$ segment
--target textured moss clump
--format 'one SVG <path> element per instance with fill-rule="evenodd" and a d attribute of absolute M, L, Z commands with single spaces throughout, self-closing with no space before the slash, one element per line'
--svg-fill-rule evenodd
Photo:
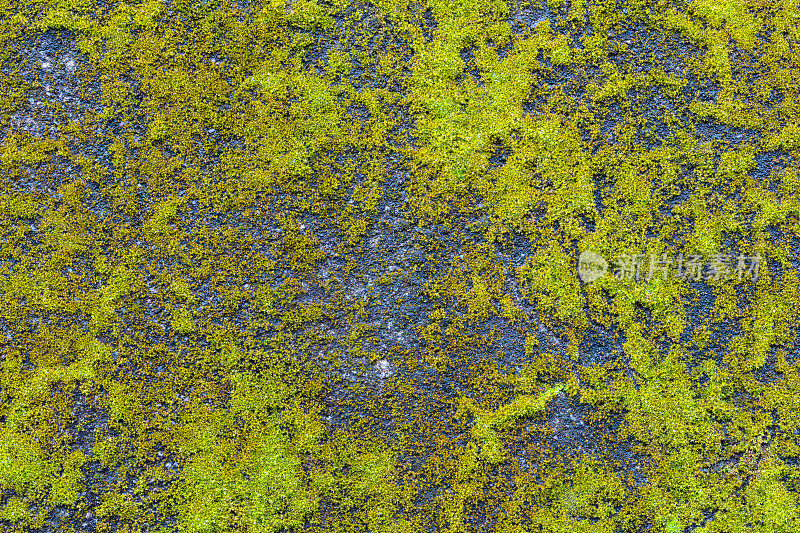
<path fill-rule="evenodd" d="M 507 429 L 520 418 L 527 418 L 532 416 L 545 408 L 547 401 L 557 394 L 563 389 L 563 385 L 559 385 L 545 391 L 538 396 L 520 396 L 512 402 L 501 407 L 493 412 L 479 412 L 474 422 L 473 435 L 480 444 L 482 456 L 490 463 L 498 463 L 505 458 L 496 432 Z"/>

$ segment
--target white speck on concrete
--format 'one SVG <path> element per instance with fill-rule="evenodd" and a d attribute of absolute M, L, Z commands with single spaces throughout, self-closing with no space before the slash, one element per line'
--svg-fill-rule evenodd
<path fill-rule="evenodd" d="M 381 379 L 386 379 L 390 377 L 395 374 L 394 365 L 386 359 L 382 359 L 377 361 L 376 361 L 375 365 L 378 375 Z"/>

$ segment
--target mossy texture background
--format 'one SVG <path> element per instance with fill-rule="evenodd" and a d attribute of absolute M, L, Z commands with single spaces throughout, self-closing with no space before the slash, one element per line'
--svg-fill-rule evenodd
<path fill-rule="evenodd" d="M 470 1 L 218 0 L 206 1 L 0 0 L 0 529 L 7 532 L 242 533 L 288 532 L 797 532 L 800 488 L 800 7 L 796 0 L 624 0 Z M 577 276 L 577 255 L 587 249 L 610 259 L 618 253 L 763 256 L 758 279 L 605 278 L 583 284 Z"/>

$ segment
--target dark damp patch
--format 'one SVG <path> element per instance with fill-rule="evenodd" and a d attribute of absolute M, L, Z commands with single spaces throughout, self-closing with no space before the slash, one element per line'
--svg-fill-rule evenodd
<path fill-rule="evenodd" d="M 478 83 L 479 87 L 483 87 L 484 85 L 483 77 L 478 69 L 475 61 L 474 52 L 477 48 L 473 46 L 473 47 L 466 48 L 460 51 L 460 56 L 464 64 L 464 75 L 468 75 L 472 77 L 472 79 Z"/>
<path fill-rule="evenodd" d="M 438 22 L 435 18 L 431 10 L 428 9 L 423 12 L 423 21 L 424 23 L 422 27 L 423 36 L 427 42 L 431 41 L 433 37 L 433 33 L 438 29 Z"/>
<path fill-rule="evenodd" d="M 783 151 L 760 151 L 755 154 L 755 167 L 750 174 L 757 182 L 763 186 L 766 185 L 769 190 L 775 192 L 776 185 L 773 179 L 778 171 L 783 169 L 791 165 L 794 158 L 791 153 Z"/>
<path fill-rule="evenodd" d="M 578 354 L 580 364 L 584 366 L 593 365 L 603 365 L 610 361 L 616 360 L 622 355 L 623 351 L 622 345 L 624 344 L 626 337 L 625 332 L 615 325 L 609 327 L 605 327 L 595 322 L 593 322 L 587 332 L 583 334 L 583 338 L 579 346 Z"/>
<path fill-rule="evenodd" d="M 729 144 L 735 145 L 743 142 L 750 143 L 754 142 L 757 132 L 750 129 L 725 125 L 717 122 L 712 119 L 706 119 L 695 125 L 695 130 L 702 140 L 710 140 L 723 141 Z"/>
<path fill-rule="evenodd" d="M 541 22 L 545 20 L 550 20 L 551 16 L 550 11 L 545 4 L 545 8 L 517 7 L 512 8 L 512 16 L 507 20 L 513 33 L 517 35 L 530 32 Z"/>
<path fill-rule="evenodd" d="M 501 146 L 494 150 L 491 155 L 489 159 L 491 168 L 497 168 L 501 167 L 505 165 L 508 158 L 511 154 L 511 151 L 507 147 Z"/>
<path fill-rule="evenodd" d="M 546 99 L 542 95 L 537 95 L 536 97 L 530 98 L 525 99 L 522 104 L 523 113 L 526 115 L 533 115 L 533 116 L 541 114 L 542 110 L 546 103 Z"/>

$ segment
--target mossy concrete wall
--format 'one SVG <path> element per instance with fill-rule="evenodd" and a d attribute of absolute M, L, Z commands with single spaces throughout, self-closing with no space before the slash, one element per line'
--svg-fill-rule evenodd
<path fill-rule="evenodd" d="M 348 2 L 337 0 L 198 1 L 0 0 L 0 529 L 11 532 L 238 533 L 317 532 L 798 532 L 800 233 L 800 8 L 796 1 L 458 0 Z M 578 254 L 586 249 L 609 259 L 623 253 L 720 261 L 719 254 L 763 256 L 758 277 L 605 276 L 588 284 L 578 278 Z"/>

